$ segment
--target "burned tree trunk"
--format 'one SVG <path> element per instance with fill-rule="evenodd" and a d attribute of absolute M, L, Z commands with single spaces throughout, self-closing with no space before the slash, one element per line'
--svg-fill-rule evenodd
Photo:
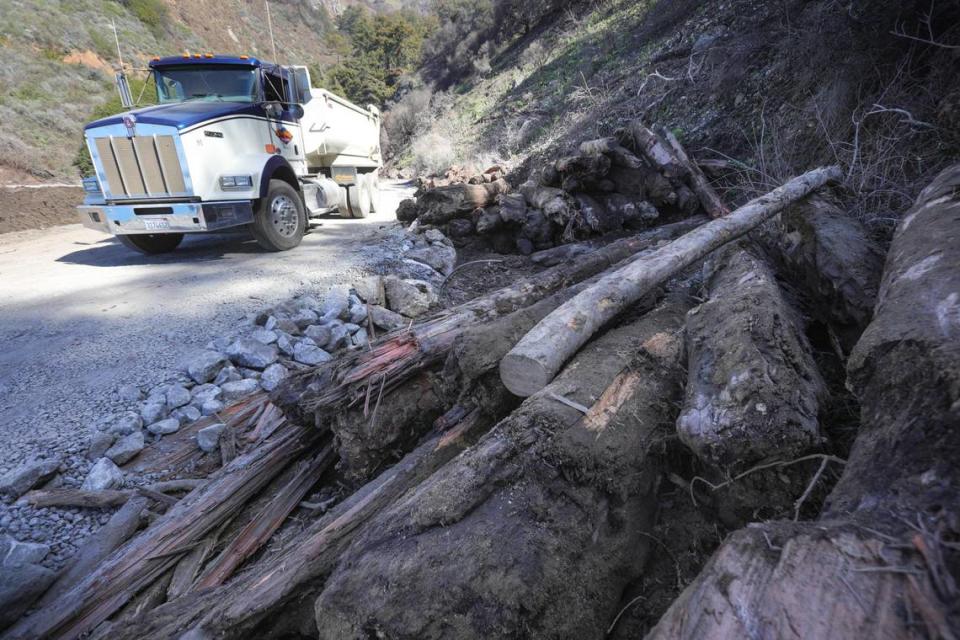
<path fill-rule="evenodd" d="M 549 387 L 529 399 L 475 445 L 377 517 L 338 562 L 315 606 L 320 638 L 361 638 L 374 631 L 387 637 L 472 638 L 525 636 L 599 638 L 614 612 L 622 587 L 640 572 L 649 540 L 644 536 L 654 517 L 659 466 L 646 454 L 655 441 L 669 433 L 678 389 L 677 370 L 684 303 L 675 301 L 633 323 L 611 331 L 587 347 Z M 383 584 L 403 585 L 402 589 L 383 591 Z M 585 415 L 572 406 L 593 405 Z"/>
<path fill-rule="evenodd" d="M 697 579 L 670 608 L 648 638 L 671 639 L 764 637 L 841 638 L 887 638 L 954 637 L 960 622 L 956 545 L 944 539 L 958 536 L 960 460 L 960 286 L 959 164 L 941 174 L 923 193 L 897 229 L 886 263 L 875 317 L 854 350 L 848 365 L 848 383 L 860 399 L 862 424 L 849 459 L 820 520 L 814 523 L 767 523 L 737 532 L 724 544 Z"/>
<path fill-rule="evenodd" d="M 498 195 L 506 193 L 510 187 L 506 181 L 501 179 L 494 182 L 476 185 L 461 183 L 438 187 L 424 194 L 416 204 L 419 214 L 415 217 L 423 224 L 445 224 L 454 218 L 468 215 L 477 209 L 494 204 Z"/>
<path fill-rule="evenodd" d="M 787 206 L 840 176 L 838 167 L 827 167 L 814 170 L 795 178 L 768 194 L 752 201 L 728 216 L 714 220 L 654 253 L 613 272 L 563 305 L 534 327 L 501 362 L 501 376 L 508 389 L 517 395 L 528 396 L 545 386 L 565 362 L 597 331 L 623 309 L 675 274 L 688 267 L 722 245 L 743 235 L 780 212 Z"/>
<path fill-rule="evenodd" d="M 782 295 L 770 269 L 746 242 L 729 244 L 712 258 L 707 282 L 708 300 L 690 312 L 686 327 L 688 343 L 689 375 L 684 406 L 677 423 L 679 437 L 700 459 L 723 468 L 736 467 L 768 458 L 792 458 L 819 444 L 818 407 L 826 388 L 817 369 L 799 317 Z"/>

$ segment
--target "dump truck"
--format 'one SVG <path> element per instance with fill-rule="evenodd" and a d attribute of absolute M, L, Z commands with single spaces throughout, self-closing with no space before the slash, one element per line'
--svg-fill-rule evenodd
<path fill-rule="evenodd" d="M 95 173 L 83 180 L 86 197 L 78 212 L 83 225 L 115 235 L 124 245 L 142 253 L 155 254 L 175 250 L 187 233 L 213 232 L 247 226 L 259 245 L 270 252 L 292 249 L 302 242 L 310 218 L 334 212 L 361 219 L 380 207 L 378 171 L 382 165 L 380 145 L 380 113 L 374 105 L 363 108 L 327 90 L 312 87 L 308 67 L 275 65 L 252 57 L 187 54 L 153 59 L 149 65 L 158 98 L 156 105 L 135 109 L 86 124 L 84 135 Z"/>

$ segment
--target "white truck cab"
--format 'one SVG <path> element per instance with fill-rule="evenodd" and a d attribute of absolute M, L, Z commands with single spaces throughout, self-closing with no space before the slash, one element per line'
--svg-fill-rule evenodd
<path fill-rule="evenodd" d="M 186 54 L 181 57 L 155 58 L 150 64 L 160 103 L 92 122 L 85 127 L 86 142 L 96 174 L 83 180 L 87 198 L 77 210 L 84 225 L 116 235 L 127 246 L 146 254 L 173 251 L 186 233 L 213 231 L 246 225 L 263 248 L 274 251 L 291 249 L 301 243 L 309 217 L 339 211 L 343 216 L 364 217 L 379 206 L 378 171 L 382 164 L 379 142 L 380 114 L 376 107 L 362 108 L 323 89 L 312 88 L 307 67 L 275 65 L 252 58 Z"/>

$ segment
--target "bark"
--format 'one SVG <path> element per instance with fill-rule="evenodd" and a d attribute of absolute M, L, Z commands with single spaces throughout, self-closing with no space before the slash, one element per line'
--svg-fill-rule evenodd
<path fill-rule="evenodd" d="M 116 551 L 94 571 L 52 603 L 23 619 L 6 633 L 5 638 L 74 638 L 92 630 L 120 609 L 138 593 L 173 568 L 182 556 L 237 510 L 304 451 L 316 442 L 320 432 L 289 424 L 277 431 L 272 439 L 233 461 L 229 466 L 218 471 L 205 486 L 187 496 L 149 527 L 145 532 Z"/>
<path fill-rule="evenodd" d="M 531 182 L 521 185 L 520 190 L 529 205 L 534 208 L 541 210 L 550 221 L 562 227 L 567 225 L 575 216 L 575 207 L 569 195 L 561 189 L 537 185 Z"/>
<path fill-rule="evenodd" d="M 540 637 L 600 638 L 613 615 L 623 587 L 640 573 L 649 541 L 642 533 L 648 530 L 655 511 L 658 464 L 646 455 L 654 442 L 672 430 L 673 402 L 679 394 L 676 368 L 681 348 L 678 335 L 685 307 L 678 301 L 599 338 L 576 358 L 549 388 L 531 398 L 478 442 L 380 515 L 342 556 L 315 605 L 320 638 L 364 638 L 373 633 L 385 637 L 435 638 Z M 593 406 L 586 416 L 555 398 Z M 383 585 L 403 585 L 397 589 L 383 589 Z"/>
<path fill-rule="evenodd" d="M 861 401 L 861 425 L 849 459 L 819 521 L 811 523 L 768 523 L 735 533 L 668 611 L 648 639 L 770 637 L 798 637 L 814 639 L 956 637 L 960 619 L 956 549 L 946 546 L 944 538 L 958 535 L 960 467 L 955 463 L 960 455 L 960 297 L 960 229 L 958 225 L 960 164 L 937 177 L 897 228 L 885 266 L 876 313 L 848 362 L 848 383 Z"/>
<path fill-rule="evenodd" d="M 840 170 L 834 166 L 814 170 L 795 178 L 772 192 L 754 200 L 724 218 L 714 220 L 651 254 L 609 274 L 597 283 L 560 307 L 537 325 L 501 362 L 501 377 L 509 390 L 522 397 L 528 396 L 547 385 L 563 364 L 597 331 L 621 311 L 673 275 L 688 267 L 722 245 L 743 235 L 778 213 L 791 203 L 808 195 L 831 180 L 840 179 Z"/>
<path fill-rule="evenodd" d="M 218 536 L 215 534 L 203 540 L 197 547 L 190 550 L 177 564 L 173 572 L 167 591 L 167 600 L 172 601 L 190 592 L 201 569 L 212 553 L 216 545 Z"/>
<path fill-rule="evenodd" d="M 140 493 L 144 495 L 192 490 L 206 481 L 190 479 L 169 481 L 156 483 L 132 490 L 110 490 L 92 491 L 68 488 L 30 491 L 22 496 L 18 502 L 36 507 L 67 506 L 90 508 L 107 508 L 121 506 L 127 502 L 130 498 Z M 167 502 L 169 497 L 157 498 L 161 501 Z"/>
<path fill-rule="evenodd" d="M 689 175 L 690 187 L 696 195 L 702 207 L 710 217 L 717 218 L 728 214 L 729 210 L 724 204 L 697 164 L 690 160 L 682 146 L 670 130 L 664 129 L 664 137 L 672 149 L 676 157 L 685 167 Z"/>
<path fill-rule="evenodd" d="M 684 406 L 676 426 L 681 440 L 702 460 L 722 468 L 738 468 L 765 459 L 792 459 L 820 443 L 818 416 L 820 398 L 827 392 L 804 333 L 801 319 L 784 298 L 769 267 L 746 241 L 727 245 L 712 258 L 706 283 L 709 299 L 689 314 L 686 326 L 689 373 Z"/>
<path fill-rule="evenodd" d="M 501 196 L 499 201 L 500 205 L 499 215 L 504 222 L 522 225 L 526 219 L 527 204 L 525 198 L 520 194 L 506 194 Z"/>
<path fill-rule="evenodd" d="M 603 154 L 609 157 L 614 166 L 636 169 L 644 167 L 643 161 L 627 149 L 620 145 L 619 141 L 614 137 L 610 137 L 601 139 L 581 142 L 579 149 L 581 154 L 590 155 L 594 155 Z"/>
<path fill-rule="evenodd" d="M 612 211 L 589 195 L 581 193 L 577 193 L 573 195 L 579 207 L 582 220 L 593 234 L 601 234 L 621 228 L 626 220 L 620 211 Z"/>
<path fill-rule="evenodd" d="M 638 121 L 629 124 L 628 133 L 639 153 L 643 155 L 650 164 L 668 178 L 686 178 L 689 174 L 688 168 L 678 159 L 673 150 L 661 137 Z"/>
<path fill-rule="evenodd" d="M 461 183 L 438 187 L 427 192 L 418 200 L 417 205 L 419 213 L 417 217 L 421 224 L 443 224 L 457 217 L 462 217 L 470 214 L 477 209 L 494 204 L 498 195 L 507 193 L 510 187 L 506 181 L 501 179 L 494 182 L 475 185 Z"/>

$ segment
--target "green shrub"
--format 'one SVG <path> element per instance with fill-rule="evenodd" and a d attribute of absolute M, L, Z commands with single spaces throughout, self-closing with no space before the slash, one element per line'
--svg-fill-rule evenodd
<path fill-rule="evenodd" d="M 162 36 L 166 27 L 169 18 L 167 6 L 162 0 L 121 0 L 122 4 L 142 23 L 158 38 Z"/>

